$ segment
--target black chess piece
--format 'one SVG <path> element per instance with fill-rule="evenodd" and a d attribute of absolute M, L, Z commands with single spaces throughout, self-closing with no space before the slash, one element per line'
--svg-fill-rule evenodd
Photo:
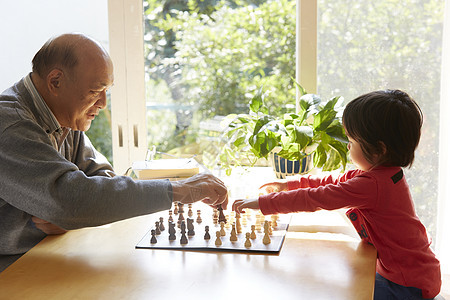
<path fill-rule="evenodd" d="M 151 238 L 150 243 L 152 244 L 156 244 L 157 242 L 156 236 L 154 235 L 156 234 L 154 229 L 152 229 L 151 232 Z"/>
<path fill-rule="evenodd" d="M 187 227 L 188 231 L 187 235 L 189 236 L 193 236 L 195 235 L 194 226 L 194 219 L 188 218 L 187 219 Z"/>
<path fill-rule="evenodd" d="M 227 222 L 226 218 L 223 212 L 223 209 L 221 205 L 218 205 L 217 209 L 219 212 L 219 214 L 218 221 L 220 225 L 220 222 L 228 223 Z"/>
<path fill-rule="evenodd" d="M 160 235 L 161 233 L 160 228 L 160 224 L 157 220 L 155 223 L 155 233 L 156 235 Z"/>
<path fill-rule="evenodd" d="M 204 238 L 205 240 L 209 240 L 211 238 L 209 232 L 209 226 L 207 226 L 209 225 L 205 226 L 205 233 Z"/>
<path fill-rule="evenodd" d="M 169 230 L 168 228 L 169 236 L 169 240 L 174 241 L 172 240 L 176 240 L 176 238 L 175 231 L 176 233 L 175 227 L 175 223 L 171 222 L 169 224 Z"/>
<path fill-rule="evenodd" d="M 181 229 L 181 233 L 180 244 L 183 245 L 187 244 L 188 242 L 188 240 L 186 234 L 186 225 L 185 221 L 181 221 L 181 226 L 180 224 Z"/>
<path fill-rule="evenodd" d="M 160 220 L 159 223 L 159 228 L 161 232 L 165 230 L 165 226 L 163 224 L 164 219 L 165 218 L 161 217 L 158 219 Z"/>

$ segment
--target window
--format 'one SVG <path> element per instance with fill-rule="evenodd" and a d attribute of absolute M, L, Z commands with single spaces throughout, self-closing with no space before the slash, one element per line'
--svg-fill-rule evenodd
<path fill-rule="evenodd" d="M 244 110 L 250 93 L 262 84 L 271 90 L 278 110 L 286 109 L 295 97 L 290 88 L 290 76 L 294 77 L 294 63 L 297 52 L 298 56 L 297 65 L 300 83 L 306 83 L 308 91 L 317 92 L 324 98 L 340 95 L 348 101 L 361 94 L 378 89 L 403 89 L 416 99 L 424 113 L 425 120 L 421 140 L 413 167 L 405 171 L 416 205 L 416 210 L 436 242 L 438 231 L 445 232 L 442 224 L 437 223 L 439 169 L 450 167 L 439 162 L 439 129 L 446 120 L 440 120 L 441 61 L 444 0 L 409 0 L 401 3 L 389 1 L 290 1 L 173 1 L 132 0 L 119 7 L 120 17 L 110 18 L 122 23 L 119 36 L 126 46 L 118 51 L 129 64 L 139 48 L 142 71 L 145 62 L 146 72 L 125 70 L 122 74 L 128 86 L 122 90 L 128 102 L 118 113 L 130 123 L 129 111 L 137 111 L 140 117 L 145 111 L 151 118 L 139 117 L 138 125 L 122 126 L 123 143 L 127 142 L 126 134 L 135 138 L 146 124 L 149 128 L 148 145 L 156 145 L 161 152 L 167 152 L 175 148 L 181 151 L 172 153 L 178 155 L 200 138 L 206 139 L 207 135 L 199 129 L 214 125 L 217 116 Z M 295 4 L 299 9 L 299 18 L 309 18 L 298 30 L 295 37 L 293 13 Z M 126 96 L 136 81 L 142 81 L 140 96 Z M 140 156 L 133 155 L 144 159 L 147 146 L 139 137 Z M 278 52 L 272 50 L 270 43 L 287 46 Z M 139 20 L 139 10 L 145 21 L 145 29 L 139 29 Z M 244 24 L 253 24 L 255 29 L 252 36 Z M 113 127 L 113 139 L 119 135 L 120 129 Z M 295 39 L 300 44 L 298 50 L 293 52 Z M 204 148 L 198 148 L 189 153 L 202 153 Z M 147 93 L 146 103 L 142 100 L 145 89 Z M 317 28 L 309 25 L 315 21 L 317 15 Z M 136 142 L 130 142 L 131 148 L 136 148 Z M 131 161 L 127 161 L 122 167 L 127 168 Z M 132 62 L 133 69 L 140 64 Z M 273 62 L 284 63 L 274 67 Z M 120 83 L 120 78 L 116 78 L 116 85 Z M 268 17 L 264 19 L 266 7 Z M 280 32 L 278 37 L 272 32 Z"/>
<path fill-rule="evenodd" d="M 419 148 L 412 168 L 404 170 L 416 204 L 416 210 L 432 236 L 436 237 L 436 226 L 438 179 L 439 117 L 440 78 L 444 0 L 437 0 L 392 2 L 388 1 L 353 1 L 351 6 L 347 1 L 331 1 L 321 0 L 318 6 L 319 27 L 318 38 L 318 91 L 324 95 L 342 95 L 348 101 L 369 91 L 381 89 L 401 89 L 409 93 L 420 105 L 424 114 L 424 124 Z"/>
<path fill-rule="evenodd" d="M 144 46 L 147 111 L 148 146 L 155 145 L 158 151 L 178 156 L 190 156 L 195 155 L 207 165 L 213 166 L 218 157 L 218 147 L 213 143 L 213 138 L 220 134 L 220 121 L 222 117 L 232 113 L 241 113 L 248 112 L 248 104 L 252 96 L 262 86 L 271 93 L 267 98 L 272 110 L 284 111 L 290 105 L 293 110 L 295 106 L 295 89 L 291 78 L 295 76 L 295 8 L 296 2 L 292 0 L 264 1 L 259 0 L 231 1 L 160 1 L 144 0 Z"/>

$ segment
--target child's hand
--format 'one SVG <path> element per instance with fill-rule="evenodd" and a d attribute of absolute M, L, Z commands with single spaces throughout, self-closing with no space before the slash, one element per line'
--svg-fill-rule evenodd
<path fill-rule="evenodd" d="M 258 199 L 252 198 L 254 199 L 241 199 L 235 200 L 235 201 L 232 206 L 232 209 L 237 212 L 239 213 L 243 213 L 243 210 L 246 208 L 255 209 L 259 209 L 259 203 Z"/>
<path fill-rule="evenodd" d="M 261 192 L 270 193 L 284 191 L 288 190 L 288 188 L 287 181 L 283 180 L 285 181 L 280 181 L 270 182 L 263 185 L 259 188 Z"/>

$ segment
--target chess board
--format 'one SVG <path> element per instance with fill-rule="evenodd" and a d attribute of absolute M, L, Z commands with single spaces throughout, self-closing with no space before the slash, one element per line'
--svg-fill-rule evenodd
<path fill-rule="evenodd" d="M 138 249 L 158 249 L 215 251 L 277 253 L 281 250 L 290 221 L 290 215 L 264 216 L 258 211 L 248 210 L 237 218 L 235 212 L 223 210 L 223 214 L 227 220 L 226 224 L 223 226 L 222 235 L 224 230 L 226 235 L 220 236 L 221 245 L 216 246 L 216 232 L 221 230 L 220 224 L 214 217 L 219 213 L 203 203 L 197 203 L 190 207 L 184 205 L 182 215 L 185 221 L 188 218 L 193 219 L 194 229 L 194 235 L 189 236 L 186 229 L 187 244 L 181 243 L 182 236 L 181 229 L 182 226 L 178 226 L 178 222 L 180 213 L 173 206 L 171 210 L 155 213 L 151 221 L 157 222 L 163 217 L 164 230 L 160 231 L 160 234 L 154 234 L 153 241 L 151 231 L 156 229 L 156 224 L 152 226 L 135 247 Z M 269 231 L 270 243 L 266 244 L 263 243 L 264 233 L 264 221 L 269 221 L 277 226 L 271 226 L 271 233 Z M 175 239 L 169 240 L 168 223 L 169 215 L 172 215 L 173 223 L 175 223 Z M 237 240 L 232 242 L 230 238 L 233 227 L 234 224 Z M 251 225 L 255 225 L 253 238 L 246 239 L 246 233 L 252 233 Z M 205 227 L 209 226 L 210 239 L 205 239 Z M 238 232 L 236 223 L 240 223 L 242 232 Z M 251 244 L 249 247 L 247 239 Z M 244 244 L 247 240 L 247 246 Z"/>

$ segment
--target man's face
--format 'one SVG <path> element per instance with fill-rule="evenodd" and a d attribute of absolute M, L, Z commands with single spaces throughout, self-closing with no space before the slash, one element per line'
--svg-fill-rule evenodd
<path fill-rule="evenodd" d="M 107 58 L 101 59 L 81 60 L 72 72 L 65 74 L 65 85 L 60 96 L 60 100 L 64 106 L 64 113 L 58 121 L 61 123 L 61 126 L 72 128 L 74 130 L 87 131 L 90 127 L 93 120 L 98 115 L 100 110 L 105 108 L 107 103 L 106 97 L 106 93 L 113 83 L 113 68 L 111 60 Z"/>

